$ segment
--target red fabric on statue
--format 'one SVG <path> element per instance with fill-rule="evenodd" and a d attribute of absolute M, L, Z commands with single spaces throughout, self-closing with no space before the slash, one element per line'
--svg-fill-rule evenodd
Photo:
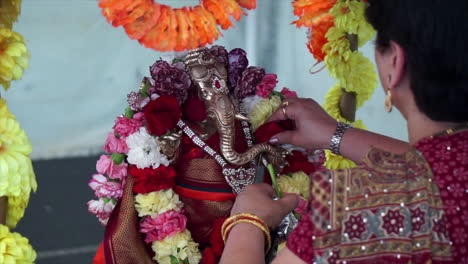
<path fill-rule="evenodd" d="M 93 259 L 93 260 L 92 264 L 106 264 L 105 262 L 104 247 L 103 243 L 101 243 Z"/>

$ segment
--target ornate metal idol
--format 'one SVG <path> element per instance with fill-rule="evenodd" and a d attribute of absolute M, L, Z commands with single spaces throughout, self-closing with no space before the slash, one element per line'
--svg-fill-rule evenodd
<path fill-rule="evenodd" d="M 219 63 L 213 55 L 205 48 L 201 48 L 196 50 L 189 52 L 185 59 L 185 63 L 193 82 L 197 86 L 199 97 L 204 101 L 207 108 L 208 116 L 214 120 L 220 136 L 221 151 L 223 156 L 230 164 L 239 166 L 246 164 L 255 159 L 260 153 L 266 153 L 270 161 L 279 167 L 284 166 L 284 159 L 282 153 L 276 148 L 266 143 L 254 145 L 250 149 L 243 153 L 237 153 L 233 148 L 235 140 L 235 119 L 248 122 L 247 118 L 238 112 L 229 94 L 229 88 L 227 85 L 227 71 L 224 63 Z"/>

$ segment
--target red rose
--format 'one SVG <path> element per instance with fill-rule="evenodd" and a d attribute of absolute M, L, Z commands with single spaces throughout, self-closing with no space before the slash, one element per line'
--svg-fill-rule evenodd
<path fill-rule="evenodd" d="M 176 172 L 172 166 L 167 167 L 162 165 L 155 169 L 149 168 L 139 169 L 135 166 L 131 166 L 129 170 L 129 174 L 135 177 L 133 189 L 133 193 L 146 193 L 168 189 L 173 187 L 175 183 Z"/>
<path fill-rule="evenodd" d="M 295 173 L 299 171 L 303 171 L 305 173 L 309 175 L 310 173 L 315 171 L 315 167 L 313 163 L 309 162 L 307 158 L 299 151 L 292 151 L 292 154 L 288 155 L 286 159 L 289 164 L 288 166 L 283 169 L 282 174 Z"/>
<path fill-rule="evenodd" d="M 277 134 L 287 130 L 291 130 L 295 127 L 293 121 L 289 120 L 282 120 L 280 121 L 275 121 L 266 123 L 261 126 L 255 131 L 254 136 L 256 140 L 256 143 L 263 143 L 269 141 L 271 137 Z"/>
<path fill-rule="evenodd" d="M 156 100 L 152 101 L 145 106 L 144 111 L 145 120 L 146 120 L 149 133 L 156 136 L 161 136 L 174 129 L 181 116 L 181 112 L 178 101 L 175 97 L 171 96 L 159 96 Z"/>
<path fill-rule="evenodd" d="M 206 119 L 207 114 L 206 113 L 206 108 L 205 104 L 201 99 L 193 97 L 189 97 L 183 106 L 183 117 L 188 120 L 194 122 L 200 122 Z"/>

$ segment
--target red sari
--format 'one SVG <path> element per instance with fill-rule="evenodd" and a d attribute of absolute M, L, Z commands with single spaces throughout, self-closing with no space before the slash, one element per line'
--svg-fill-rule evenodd
<path fill-rule="evenodd" d="M 311 191 L 310 214 L 302 218 L 300 223 L 288 239 L 287 247 L 306 263 L 468 263 L 468 131 L 441 137 L 424 139 L 417 143 L 413 149 L 402 155 L 391 154 L 377 149 L 372 149 L 365 158 L 364 165 L 351 169 L 315 173 L 312 177 Z"/>

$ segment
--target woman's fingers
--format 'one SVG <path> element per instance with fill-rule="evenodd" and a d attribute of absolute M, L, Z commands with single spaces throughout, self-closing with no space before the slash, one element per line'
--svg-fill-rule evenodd
<path fill-rule="evenodd" d="M 294 194 L 285 194 L 285 196 L 276 202 L 282 203 L 281 204 L 281 209 L 282 209 L 284 214 L 287 214 L 292 211 L 297 207 L 299 200 L 298 201 L 298 196 Z"/>
<path fill-rule="evenodd" d="M 297 131 L 292 130 L 288 130 L 277 134 L 272 137 L 269 141 L 269 143 L 274 144 L 294 144 L 294 138 Z"/>
<path fill-rule="evenodd" d="M 297 116 L 298 100 L 297 98 L 289 98 L 282 102 L 282 103 L 279 108 L 275 111 L 269 119 L 268 121 L 270 122 L 275 121 L 286 120 L 288 119 L 295 120 Z"/>

